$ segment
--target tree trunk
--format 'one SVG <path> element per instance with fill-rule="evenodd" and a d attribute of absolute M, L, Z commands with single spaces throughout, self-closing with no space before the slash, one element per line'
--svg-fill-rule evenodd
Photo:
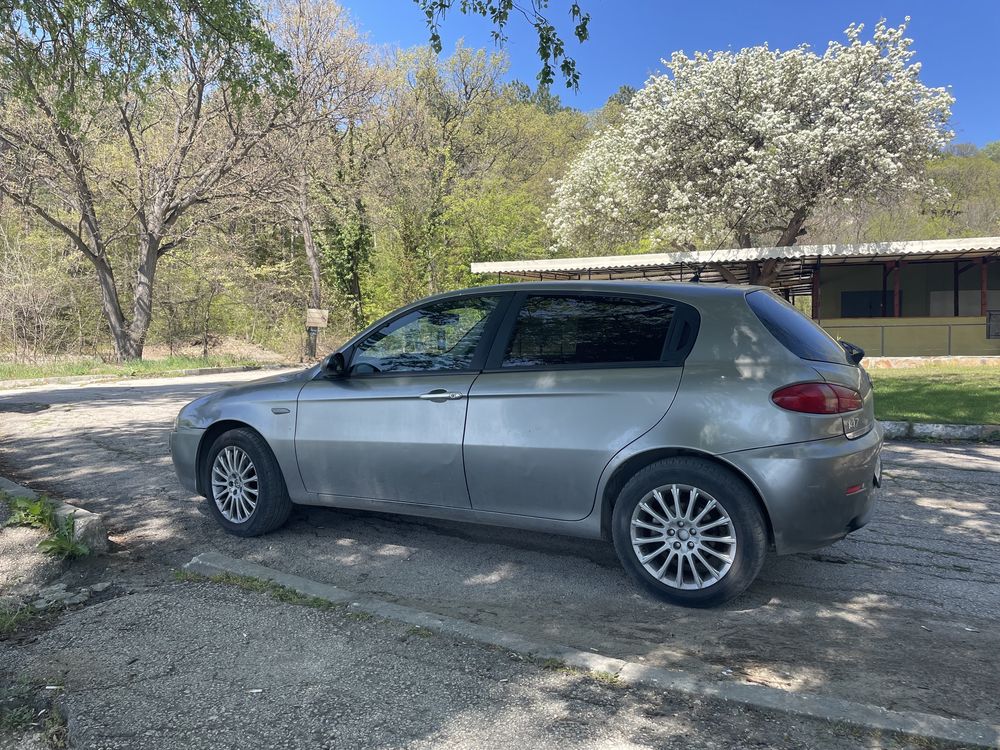
<path fill-rule="evenodd" d="M 153 286 L 157 265 L 160 240 L 155 234 L 146 234 L 140 241 L 140 260 L 136 273 L 136 284 L 133 305 L 133 319 L 129 327 L 130 349 L 126 359 L 141 359 L 145 341 L 152 320 L 153 304 Z"/>
<path fill-rule="evenodd" d="M 209 341 L 211 318 L 211 306 L 215 298 L 221 290 L 221 285 L 216 281 L 212 281 L 209 285 L 203 318 L 202 333 L 203 337 L 202 348 L 202 358 L 207 361 L 209 354 Z"/>
<path fill-rule="evenodd" d="M 758 279 L 755 283 L 765 286 L 772 286 L 778 278 L 778 276 L 784 265 L 783 261 L 776 259 L 769 259 L 759 265 Z"/>
<path fill-rule="evenodd" d="M 808 215 L 808 207 L 803 207 L 797 208 L 777 241 L 776 246 L 790 246 L 794 245 L 798 237 L 802 232 L 805 221 Z"/>
<path fill-rule="evenodd" d="M 360 197 L 354 196 L 355 209 L 358 216 L 358 227 L 355 236 L 350 266 L 350 293 L 353 299 L 353 316 L 356 327 L 364 327 L 364 306 L 361 286 L 360 267 L 366 255 L 366 246 L 369 228 L 368 224 L 366 207 Z"/>
<path fill-rule="evenodd" d="M 95 269 L 99 284 L 102 302 L 102 311 L 106 320 L 114 342 L 115 350 L 115 360 L 122 361 L 141 358 L 142 350 L 142 340 L 136 341 L 134 337 L 132 328 L 126 322 L 121 306 L 112 269 L 102 255 L 87 255 Z"/>
<path fill-rule="evenodd" d="M 309 209 L 308 178 L 306 171 L 303 167 L 300 172 L 298 217 L 303 239 L 305 253 L 311 276 L 310 308 L 320 308 L 322 301 L 321 270 L 319 256 L 312 230 L 310 213 Z M 315 327 L 308 327 L 307 331 L 306 350 L 305 354 L 308 359 L 316 358 L 318 331 Z"/>
<path fill-rule="evenodd" d="M 776 259 L 770 259 L 763 262 L 750 261 L 745 264 L 748 279 L 747 283 L 751 285 L 772 286 L 776 281 L 783 266 L 783 261 Z M 809 212 L 809 206 L 804 206 L 795 210 L 778 239 L 775 246 L 780 247 L 794 245 L 799 235 L 803 233 L 803 228 Z M 744 232 L 736 232 L 737 245 L 741 248 L 749 248 L 753 246 L 751 234 Z M 728 270 L 717 266 L 724 278 L 728 281 L 736 278 Z"/>

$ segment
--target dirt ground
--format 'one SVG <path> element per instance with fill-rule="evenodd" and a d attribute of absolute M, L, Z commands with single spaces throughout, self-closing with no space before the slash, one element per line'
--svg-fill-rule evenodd
<path fill-rule="evenodd" d="M 37 675 L 56 663 L 63 638 L 74 644 L 67 673 L 95 659 L 88 643 L 98 629 L 112 642 L 169 627 L 160 620 L 134 624 L 114 607 L 142 595 L 161 609 L 234 609 L 172 578 L 171 570 L 210 549 L 382 598 L 607 655 L 686 670 L 724 680 L 738 680 L 906 710 L 1000 723 L 994 677 L 1000 664 L 1000 446 L 889 443 L 884 454 L 885 485 L 871 525 L 822 553 L 770 558 L 750 592 L 723 608 L 704 612 L 666 607 L 643 596 L 630 585 L 608 545 L 599 542 L 378 514 L 301 508 L 281 532 L 246 541 L 222 534 L 199 500 L 179 487 L 166 452 L 166 433 L 177 410 L 187 401 L 230 382 L 255 378 L 243 374 L 43 388 L 0 393 L 0 473 L 104 514 L 112 531 L 113 554 L 66 568 L 59 579 L 78 586 L 102 578 L 116 583 L 96 604 L 64 616 L 28 648 L 18 645 L 20 671 Z M 762 735 L 735 731 L 713 738 L 695 719 L 684 746 L 783 746 L 760 717 Z M 513 705 L 529 712 L 557 701 L 541 684 L 558 677 L 536 668 L 529 681 L 539 691 L 498 696 L 497 717 Z M 649 735 L 571 735 L 572 744 L 672 745 L 666 714 Z M 796 747 L 881 747 L 880 739 L 795 734 Z M 216 671 L 220 660 L 250 658 L 237 630 L 232 650 L 224 638 L 201 646 Z M 430 735 L 423 731 L 408 736 L 387 734 L 385 745 L 420 744 Z M 480 703 L 479 713 L 466 704 L 459 713 L 479 718 L 472 724 L 497 727 Z M 619 706 L 595 721 L 616 726 L 610 716 L 632 716 Z M 443 644 L 440 658 L 466 659 Z M 648 698 L 637 697 L 636 710 L 648 716 Z M 688 705 L 677 710 L 684 716 L 706 716 Z M 428 668 L 428 683 L 448 676 Z M 167 639 L 164 654 L 184 647 Z M 785 721 L 794 730 L 806 725 Z"/>

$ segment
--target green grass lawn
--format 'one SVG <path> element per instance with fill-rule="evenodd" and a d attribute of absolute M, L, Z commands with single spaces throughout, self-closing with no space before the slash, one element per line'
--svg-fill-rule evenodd
<path fill-rule="evenodd" d="M 97 359 L 83 359 L 65 360 L 42 363 L 20 363 L 0 362 L 0 381 L 67 376 L 92 375 L 152 376 L 169 371 L 197 368 L 245 366 L 259 364 L 249 359 L 225 355 L 212 355 L 207 358 L 184 356 L 175 356 L 158 359 L 135 361 L 121 364 L 105 363 Z"/>
<path fill-rule="evenodd" d="M 878 419 L 932 423 L 969 424 L 1000 424 L 1000 366 L 924 366 L 913 368 L 887 369 L 880 368 L 868 370 L 875 387 L 875 408 Z"/>

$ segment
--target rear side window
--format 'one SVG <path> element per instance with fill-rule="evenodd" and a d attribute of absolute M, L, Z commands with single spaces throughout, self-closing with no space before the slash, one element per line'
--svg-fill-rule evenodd
<path fill-rule="evenodd" d="M 578 296 L 540 296 L 528 296 L 518 314 L 513 334 L 502 362 L 502 367 L 524 367 L 659 362 L 662 357 L 667 335 L 674 316 L 674 306 L 670 302 L 623 297 L 582 295 Z"/>
<path fill-rule="evenodd" d="M 750 307 L 770 333 L 787 349 L 802 359 L 840 364 L 849 364 L 844 348 L 819 326 L 791 305 L 768 291 L 753 291 L 745 297 Z"/>

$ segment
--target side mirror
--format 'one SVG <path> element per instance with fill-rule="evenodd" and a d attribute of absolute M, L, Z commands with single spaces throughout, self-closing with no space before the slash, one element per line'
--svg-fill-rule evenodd
<path fill-rule="evenodd" d="M 334 352 L 326 357 L 321 364 L 321 371 L 325 377 L 332 378 L 337 378 L 346 376 L 347 372 L 347 366 L 346 359 L 343 353 L 339 352 Z"/>

